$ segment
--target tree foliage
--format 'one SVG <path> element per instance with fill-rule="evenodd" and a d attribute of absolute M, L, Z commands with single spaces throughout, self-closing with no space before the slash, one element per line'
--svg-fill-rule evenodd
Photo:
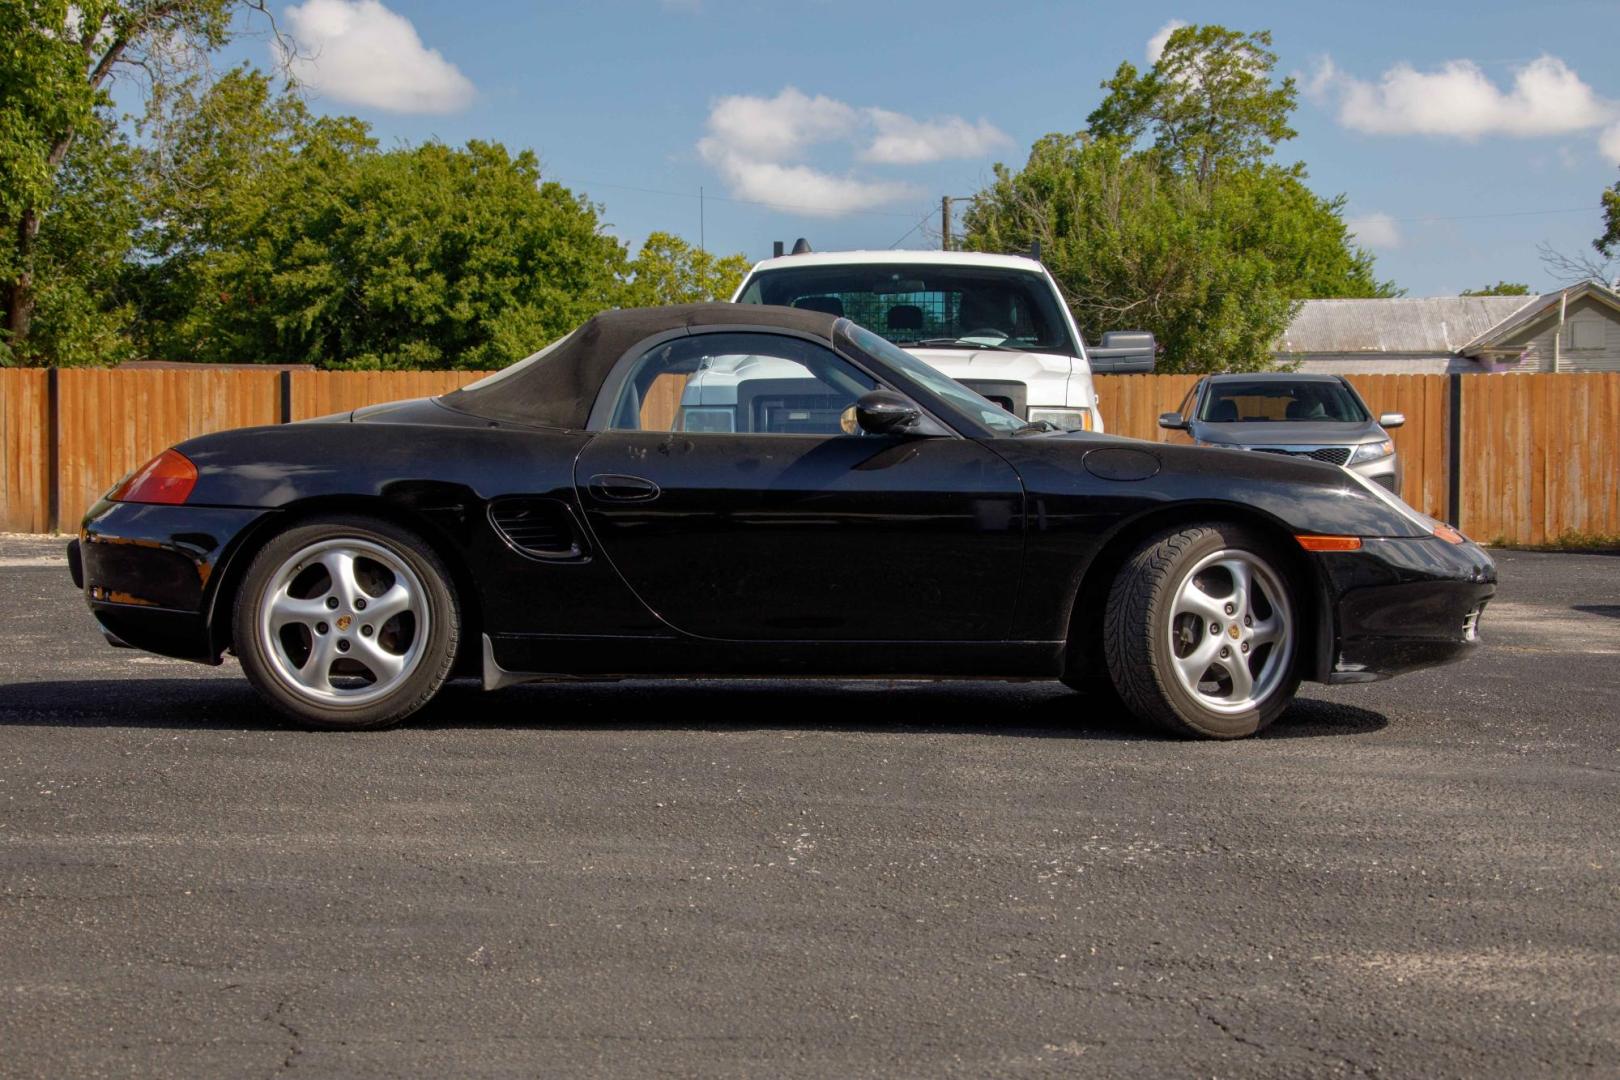
<path fill-rule="evenodd" d="M 358 368 L 497 367 L 516 359 L 618 301 L 626 256 L 621 243 L 602 232 L 595 205 L 543 177 L 535 155 L 476 140 L 459 149 L 436 143 L 382 152 L 357 119 L 312 116 L 296 98 L 275 96 L 263 74 L 238 69 L 201 94 L 188 91 L 167 104 L 143 159 L 149 227 L 141 234 L 148 258 L 141 270 L 147 349 L 157 354 L 207 361 L 275 361 Z"/>
<path fill-rule="evenodd" d="M 1091 118 L 1092 131 L 1037 140 L 1022 170 L 996 165 L 993 182 L 975 196 L 966 217 L 968 247 L 989 251 L 1026 250 L 1035 240 L 1089 339 L 1113 328 L 1151 330 L 1163 346 L 1165 371 L 1252 370 L 1270 366 L 1273 345 L 1305 298 L 1390 296 L 1393 287 L 1374 278 L 1372 255 L 1354 245 L 1343 219 L 1343 199 L 1319 197 L 1306 186 L 1304 168 L 1270 163 L 1276 143 L 1293 135 L 1286 121 L 1295 101 L 1292 82 L 1273 85 L 1269 34 L 1240 34 L 1221 27 L 1185 27 L 1174 31 L 1160 60 L 1144 75 L 1123 63 Z"/>
<path fill-rule="evenodd" d="M 1594 248 L 1603 256 L 1610 259 L 1620 257 L 1620 180 L 1604 191 L 1602 196 L 1605 230 L 1593 243 Z"/>
<path fill-rule="evenodd" d="M 1461 291 L 1460 296 L 1523 296 L 1530 295 L 1531 290 L 1527 284 L 1503 281 L 1478 289 L 1468 289 Z"/>
<path fill-rule="evenodd" d="M 1278 57 L 1271 50 L 1272 38 L 1268 31 L 1245 34 L 1216 25 L 1182 26 L 1172 32 L 1158 60 L 1144 73 L 1128 62 L 1121 64 L 1112 79 L 1102 84 L 1107 97 L 1087 118 L 1088 132 L 1097 139 L 1115 138 L 1135 146 L 1145 140 L 1171 169 L 1190 174 L 1207 185 L 1221 168 L 1240 168 L 1261 163 L 1272 157 L 1277 144 L 1296 136 L 1288 121 L 1298 99 L 1293 78 L 1274 84 L 1271 77 Z"/>
<path fill-rule="evenodd" d="M 166 83 L 190 60 L 222 45 L 231 35 L 235 15 L 242 9 L 264 10 L 260 0 L 6 0 L 0 4 L 0 161 L 0 293 L 4 355 L 14 361 L 48 356 L 69 362 L 85 358 L 83 352 L 116 328 L 105 316 L 117 306 L 95 277 L 71 279 L 71 271 L 117 254 L 107 248 L 116 234 L 84 215 L 85 201 L 100 194 L 114 198 L 107 217 L 115 225 L 125 208 L 108 186 L 127 165 L 127 155 L 108 115 L 107 86 L 118 70 L 136 70 L 155 87 Z M 46 227 L 52 214 L 71 215 L 80 214 L 64 223 L 59 237 Z M 82 310 L 71 297 L 95 301 Z M 39 340 L 32 340 L 39 319 Z"/>
<path fill-rule="evenodd" d="M 625 288 L 624 306 L 647 306 L 729 300 L 750 267 L 748 259 L 740 253 L 722 257 L 694 247 L 681 238 L 670 233 L 660 231 L 649 234 L 629 268 L 631 276 Z"/>

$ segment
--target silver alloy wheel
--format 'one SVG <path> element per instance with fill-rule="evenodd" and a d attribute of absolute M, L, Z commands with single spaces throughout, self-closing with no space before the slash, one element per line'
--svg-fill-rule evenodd
<path fill-rule="evenodd" d="M 1184 689 L 1203 706 L 1217 713 L 1236 714 L 1260 707 L 1286 679 L 1293 660 L 1295 635 L 1288 595 L 1280 577 L 1261 559 L 1250 551 L 1222 549 L 1203 558 L 1183 578 L 1177 588 L 1168 626 L 1174 673 Z"/>
<path fill-rule="evenodd" d="M 400 555 L 377 543 L 356 538 L 332 538 L 305 547 L 286 560 L 271 578 L 257 611 L 260 648 L 275 676 L 294 694 L 325 707 L 358 707 L 385 697 L 412 674 L 421 661 L 430 628 L 427 594 L 420 580 Z"/>

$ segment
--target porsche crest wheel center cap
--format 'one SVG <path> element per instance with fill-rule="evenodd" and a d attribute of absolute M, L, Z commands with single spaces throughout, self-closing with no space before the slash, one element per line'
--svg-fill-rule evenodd
<path fill-rule="evenodd" d="M 1240 630 L 1237 624 L 1234 623 L 1229 625 L 1228 632 L 1229 636 L 1234 640 L 1240 639 Z M 339 625 L 340 629 L 346 629 L 347 616 L 339 619 Z"/>
<path fill-rule="evenodd" d="M 352 622 L 352 617 L 346 614 L 337 618 L 336 623 L 337 629 L 341 632 L 345 632 L 349 629 Z M 1233 630 L 1233 636 L 1236 637 L 1236 628 L 1234 625 Z"/>

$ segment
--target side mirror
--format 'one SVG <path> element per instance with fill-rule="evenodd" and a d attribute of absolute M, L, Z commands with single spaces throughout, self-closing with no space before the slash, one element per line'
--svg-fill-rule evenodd
<path fill-rule="evenodd" d="M 1093 373 L 1151 373 L 1156 367 L 1156 342 L 1153 334 L 1142 331 L 1112 331 L 1104 333 L 1100 346 L 1086 350 Z"/>
<path fill-rule="evenodd" d="M 1385 429 L 1389 429 L 1401 427 L 1406 421 L 1404 414 L 1396 412 L 1382 413 L 1378 419 L 1379 425 Z"/>
<path fill-rule="evenodd" d="M 921 419 L 921 411 L 918 406 L 902 395 L 892 391 L 880 389 L 869 392 L 857 400 L 854 406 L 856 421 L 862 431 L 870 435 L 899 434 L 916 425 Z"/>
<path fill-rule="evenodd" d="M 1180 430 L 1184 431 L 1188 429 L 1188 421 L 1178 412 L 1165 412 L 1160 415 L 1158 419 L 1159 426 L 1167 430 Z"/>

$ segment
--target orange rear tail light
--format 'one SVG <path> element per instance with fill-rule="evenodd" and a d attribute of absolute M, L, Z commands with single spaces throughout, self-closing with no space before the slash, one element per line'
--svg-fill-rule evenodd
<path fill-rule="evenodd" d="M 1362 538 L 1351 536 L 1306 535 L 1297 535 L 1296 540 L 1306 550 L 1316 552 L 1343 552 L 1359 550 L 1362 546 Z"/>
<path fill-rule="evenodd" d="M 108 495 L 109 500 L 133 503 L 176 505 L 185 503 L 194 488 L 198 475 L 195 465 L 187 458 L 173 448 L 162 452 L 133 473 Z"/>

